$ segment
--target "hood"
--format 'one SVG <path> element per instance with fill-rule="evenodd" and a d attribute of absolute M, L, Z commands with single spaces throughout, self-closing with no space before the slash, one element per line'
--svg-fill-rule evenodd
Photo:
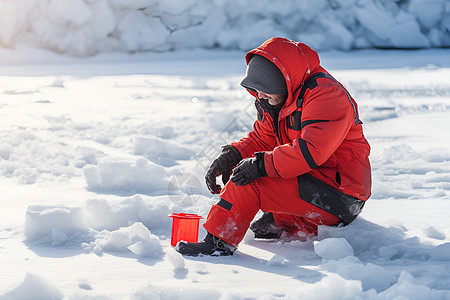
<path fill-rule="evenodd" d="M 288 93 L 288 97 L 284 107 L 288 107 L 293 104 L 295 104 L 294 95 L 299 89 L 306 79 L 320 67 L 320 61 L 317 52 L 305 44 L 299 42 L 295 42 L 285 38 L 275 37 L 266 41 L 258 47 L 248 52 L 245 57 L 247 65 L 248 64 L 252 56 L 256 54 L 263 56 L 275 64 L 283 74 L 286 82 Z"/>

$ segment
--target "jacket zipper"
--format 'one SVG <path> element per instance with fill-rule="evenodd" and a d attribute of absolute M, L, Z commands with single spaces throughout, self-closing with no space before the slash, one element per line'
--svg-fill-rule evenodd
<path fill-rule="evenodd" d="M 280 145 L 283 145 L 284 144 L 283 141 L 280 130 L 280 120 L 278 120 L 278 125 L 276 129 L 277 131 L 277 135 L 279 139 L 280 143 Z M 280 119 L 279 116 L 278 119 Z"/>

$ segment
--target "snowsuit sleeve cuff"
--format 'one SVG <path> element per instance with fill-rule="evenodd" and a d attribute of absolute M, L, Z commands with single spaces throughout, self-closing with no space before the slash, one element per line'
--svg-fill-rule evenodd
<path fill-rule="evenodd" d="M 264 163 L 267 175 L 269 176 L 267 177 L 280 177 L 280 176 L 276 170 L 274 165 L 273 158 L 273 152 L 271 151 L 269 152 L 265 152 L 264 159 Z"/>
<path fill-rule="evenodd" d="M 245 150 L 240 143 L 236 142 L 230 144 L 235 147 L 239 152 L 241 155 L 242 160 L 244 158 L 250 157 L 249 156 L 249 154 L 248 156 Z"/>

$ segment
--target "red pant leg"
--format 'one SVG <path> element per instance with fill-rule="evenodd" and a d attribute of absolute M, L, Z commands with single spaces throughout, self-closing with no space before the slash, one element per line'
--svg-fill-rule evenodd
<path fill-rule="evenodd" d="M 222 190 L 219 196 L 222 200 L 218 203 L 212 206 L 205 222 L 203 225 L 208 232 L 222 239 L 235 247 L 238 245 L 243 238 L 254 217 L 260 208 L 259 191 L 257 185 L 253 182 L 244 186 L 236 186 L 233 182 L 229 181 Z M 227 201 L 226 205 L 220 205 L 223 200 Z"/>
<path fill-rule="evenodd" d="M 298 186 L 296 178 L 288 179 L 269 177 L 264 177 L 244 186 L 237 186 L 230 181 L 225 186 L 219 196 L 222 200 L 217 204 L 213 205 L 204 224 L 205 229 L 212 234 L 219 237 L 234 246 L 237 246 L 244 236 L 251 222 L 256 214 L 260 209 L 265 212 L 271 212 L 298 216 L 304 219 L 308 222 L 317 225 L 321 224 L 328 225 L 332 225 L 338 222 L 339 218 L 299 198 Z M 305 226 L 296 226 L 298 225 L 292 224 L 293 227 L 301 227 L 306 228 Z M 298 228 L 299 231 L 304 229 Z"/>

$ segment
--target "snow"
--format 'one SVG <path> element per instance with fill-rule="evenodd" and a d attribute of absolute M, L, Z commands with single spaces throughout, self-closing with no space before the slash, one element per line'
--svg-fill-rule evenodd
<path fill-rule="evenodd" d="M 450 243 L 446 243 L 442 244 L 433 249 L 430 253 L 431 258 L 435 260 L 439 260 L 448 261 L 450 260 Z"/>
<path fill-rule="evenodd" d="M 446 0 L 435 0 L 431 1 L 417 0 L 410 1 L 409 10 L 418 20 L 425 28 L 431 29 L 438 23 L 442 15 L 445 10 Z"/>
<path fill-rule="evenodd" d="M 171 264 L 173 265 L 175 271 L 176 270 L 185 270 L 185 261 L 182 255 L 173 249 L 172 249 L 167 252 L 167 257 Z"/>
<path fill-rule="evenodd" d="M 84 166 L 83 169 L 89 189 L 95 191 L 125 190 L 127 191 L 132 190 L 138 193 L 147 193 L 156 190 L 161 190 L 162 188 L 167 186 L 166 171 L 160 166 L 150 162 L 143 158 L 138 158 L 135 163 L 119 160 L 102 160 L 96 166 L 88 165 Z"/>
<path fill-rule="evenodd" d="M 64 242 L 62 239 L 67 240 L 67 236 L 87 230 L 87 225 L 81 208 L 71 208 L 63 206 L 58 207 L 56 206 L 28 206 L 26 214 L 24 232 L 25 239 L 28 240 L 45 239 L 43 240 L 51 239 L 53 243 Z"/>
<path fill-rule="evenodd" d="M 339 49 L 344 50 L 379 47 L 386 48 L 415 48 L 448 47 L 450 43 L 450 13 L 448 0 L 416 0 L 394 1 L 379 0 L 357 1 L 338 0 L 334 1 L 262 0 L 245 1 L 235 0 L 230 4 L 224 1 L 160 0 L 141 0 L 129 1 L 107 0 L 22 0 L 12 1 L 2 0 L 0 4 L 0 46 L 15 49 L 25 46 L 44 49 L 82 57 L 94 55 L 98 53 L 151 51 L 155 52 L 202 48 L 214 48 L 240 50 L 248 50 L 256 44 L 273 36 L 282 36 L 307 43 L 317 50 Z"/>
<path fill-rule="evenodd" d="M 54 20 L 63 19 L 60 21 L 64 21 L 80 25 L 84 23 L 92 17 L 92 13 L 89 7 L 81 0 L 70 0 L 66 1 L 56 0 L 52 0 L 49 5 L 48 10 L 48 14 L 50 19 L 56 19 Z"/>
<path fill-rule="evenodd" d="M 331 259 L 335 260 L 344 258 L 349 256 L 353 256 L 354 252 L 352 246 L 348 243 L 346 239 L 342 238 L 327 238 L 320 241 L 314 242 L 314 250 L 317 255 L 325 259 Z"/>
<path fill-rule="evenodd" d="M 121 252 L 127 252 L 127 249 L 138 257 L 161 257 L 163 253 L 162 247 L 159 238 L 151 233 L 141 222 L 136 222 L 128 227 L 122 227 L 117 230 L 111 231 L 104 231 L 100 232 L 95 235 L 95 240 L 85 247 L 85 250 L 92 248 L 94 252 L 98 254 L 104 251 Z"/>
<path fill-rule="evenodd" d="M 165 53 L 103 54 L 82 59 L 24 47 L 15 50 L 0 49 L 0 62 L 0 179 L 2 207 L 0 211 L 0 252 L 2 268 L 0 275 L 0 299 L 334 299 L 450 299 L 450 224 L 448 216 L 450 165 L 449 138 L 450 57 L 447 49 L 411 51 L 375 50 L 320 53 L 322 64 L 344 83 L 358 102 L 365 133 L 372 147 L 373 195 L 358 218 L 347 227 L 320 227 L 318 238 L 284 237 L 280 240 L 261 241 L 249 230 L 233 257 L 183 257 L 170 246 L 171 220 L 168 215 L 174 212 L 196 213 L 206 218 L 209 208 L 219 199 L 208 192 L 203 180 L 206 169 L 223 145 L 244 135 L 250 129 L 256 113 L 250 95 L 238 85 L 246 69 L 241 51 L 188 50 Z M 158 1 L 104 1 L 111 9 L 121 9 L 125 15 L 132 5 L 136 9 L 156 5 Z M 173 24 L 180 23 L 183 12 L 192 10 L 197 2 L 186 1 L 180 15 L 173 15 Z M 73 1 L 73 5 L 86 4 L 90 10 L 94 2 Z M 353 2 L 340 0 L 339 5 L 352 6 Z M 200 239 L 206 234 L 200 226 Z M 273 15 L 285 13 L 274 9 Z"/>
<path fill-rule="evenodd" d="M 38 299 L 42 299 L 55 300 L 63 298 L 64 294 L 54 287 L 46 282 L 45 280 L 38 276 L 30 273 L 26 273 L 24 278 L 22 282 L 14 289 L 2 296 L 6 299 L 20 299 L 27 300 Z"/>

